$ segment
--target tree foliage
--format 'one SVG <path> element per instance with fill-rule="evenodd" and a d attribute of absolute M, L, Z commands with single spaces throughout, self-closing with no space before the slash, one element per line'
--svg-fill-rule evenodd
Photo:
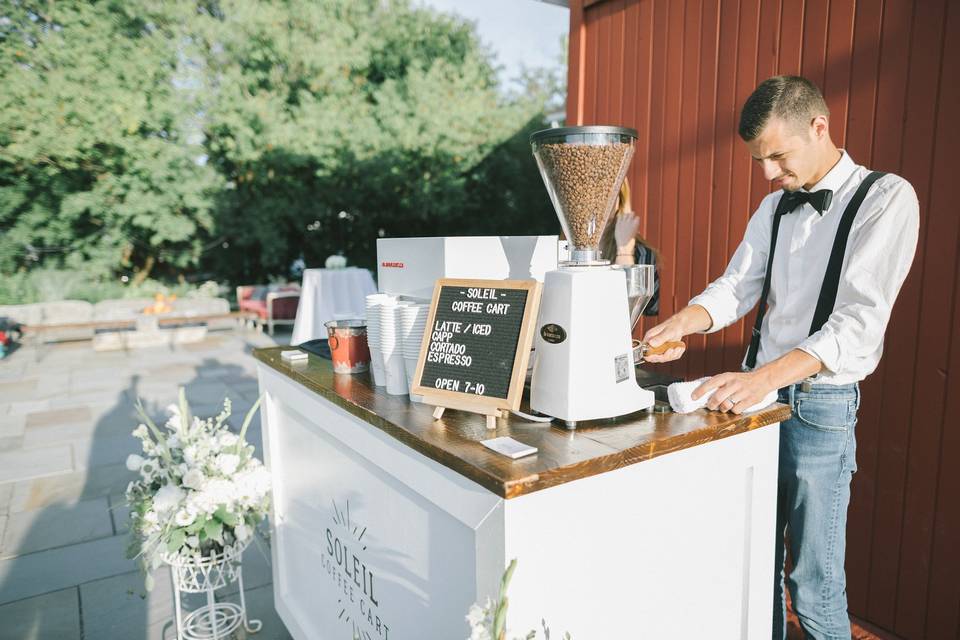
<path fill-rule="evenodd" d="M 213 206 L 222 181 L 211 168 L 199 166 L 195 160 L 203 150 L 187 141 L 184 123 L 196 113 L 186 92 L 175 87 L 172 81 L 179 64 L 177 38 L 182 17 L 169 9 L 154 13 L 134 2 L 70 2 L 44 3 L 41 10 L 17 1 L 8 5 L 0 22 L 0 172 L 0 267 L 3 272 L 44 263 L 102 273 L 119 270 L 139 271 L 144 277 L 158 261 L 183 270 L 195 264 L 214 223 Z"/>
<path fill-rule="evenodd" d="M 62 0 L 34 9 L 19 1 L 0 12 L 0 166 L 0 273 L 37 265 L 95 266 L 104 273 L 181 274 L 202 269 L 233 281 L 283 273 L 298 254 L 317 267 L 329 253 L 343 253 L 354 262 L 372 265 L 377 236 L 554 233 L 557 226 L 525 138 L 541 124 L 545 94 L 534 87 L 522 96 L 506 96 L 499 90 L 492 60 L 469 23 L 397 0 L 281 0 L 160 3 L 144 0 L 73 2 Z"/>

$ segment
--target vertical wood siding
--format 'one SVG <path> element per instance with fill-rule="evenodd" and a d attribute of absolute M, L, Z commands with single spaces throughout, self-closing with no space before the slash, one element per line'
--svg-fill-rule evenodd
<path fill-rule="evenodd" d="M 641 133 L 630 175 L 643 234 L 661 253 L 661 319 L 679 309 L 722 272 L 743 234 L 748 218 L 770 187 L 736 135 L 739 107 L 759 82 L 774 74 L 802 74 L 822 87 L 830 107 L 832 136 L 859 164 L 905 176 L 916 189 L 921 209 L 921 235 L 916 261 L 893 312 L 881 366 L 864 384 L 858 435 L 858 465 L 849 517 L 847 571 L 851 613 L 899 638 L 960 640 L 960 424 L 960 225 L 960 200 L 950 192 L 960 175 L 960 0 L 572 0 L 567 122 L 571 124 L 610 124 L 634 127 Z M 669 367 L 686 378 L 739 368 L 754 314 L 717 334 L 690 337 L 687 357 Z M 640 333 L 655 322 L 645 318 Z"/>

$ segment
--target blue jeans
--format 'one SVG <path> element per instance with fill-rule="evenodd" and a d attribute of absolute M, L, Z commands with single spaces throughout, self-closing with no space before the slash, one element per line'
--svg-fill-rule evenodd
<path fill-rule="evenodd" d="M 856 445 L 854 430 L 860 401 L 858 384 L 840 386 L 814 385 L 810 391 L 803 391 L 799 383 L 780 389 L 778 401 L 792 407 L 792 417 L 781 424 L 775 563 L 773 640 L 782 640 L 786 637 L 784 585 L 785 542 L 789 545 L 793 569 L 786 582 L 805 637 L 820 640 L 849 640 L 851 636 L 847 607 L 846 586 L 844 567 L 847 511 L 850 497 L 850 482 L 856 467 L 855 457 Z"/>

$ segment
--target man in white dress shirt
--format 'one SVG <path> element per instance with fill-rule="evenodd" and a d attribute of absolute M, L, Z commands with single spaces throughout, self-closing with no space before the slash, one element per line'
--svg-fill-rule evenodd
<path fill-rule="evenodd" d="M 918 236 L 919 206 L 913 187 L 899 175 L 871 173 L 832 143 L 828 125 L 829 111 L 818 88 L 804 78 L 781 76 L 764 81 L 747 100 L 741 113 L 739 134 L 766 177 L 781 189 L 763 198 L 724 274 L 678 313 L 648 331 L 644 339 L 654 346 L 692 334 L 718 331 L 746 315 L 759 302 L 757 325 L 741 372 L 722 373 L 709 379 L 694 392 L 694 400 L 709 394 L 708 409 L 739 413 L 760 401 L 770 390 L 779 389 L 779 401 L 792 406 L 792 418 L 781 423 L 773 639 L 786 638 L 783 569 L 787 537 L 793 569 L 786 583 L 806 637 L 821 639 L 850 638 L 844 571 L 846 520 L 851 478 L 856 469 L 854 428 L 860 401 L 859 382 L 875 370 L 881 356 L 885 331 L 895 299 L 912 264 Z M 647 361 L 667 361 L 679 358 L 684 350 L 677 348 Z"/>

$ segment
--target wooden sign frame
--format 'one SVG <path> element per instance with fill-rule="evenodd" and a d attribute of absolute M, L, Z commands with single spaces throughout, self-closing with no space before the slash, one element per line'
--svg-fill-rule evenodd
<path fill-rule="evenodd" d="M 424 403 L 435 406 L 434 418 L 439 419 L 446 408 L 462 410 L 485 415 L 487 428 L 496 428 L 495 420 L 505 412 L 518 409 L 520 405 L 535 327 L 539 312 L 542 284 L 535 280 L 503 280 L 440 278 L 435 284 L 412 387 L 409 393 L 423 396 Z M 527 292 L 524 314 L 521 323 L 510 381 L 506 398 L 480 396 L 463 392 L 444 390 L 420 386 L 426 357 L 431 339 L 441 292 L 444 287 L 466 287 L 473 288 L 523 290 Z"/>

